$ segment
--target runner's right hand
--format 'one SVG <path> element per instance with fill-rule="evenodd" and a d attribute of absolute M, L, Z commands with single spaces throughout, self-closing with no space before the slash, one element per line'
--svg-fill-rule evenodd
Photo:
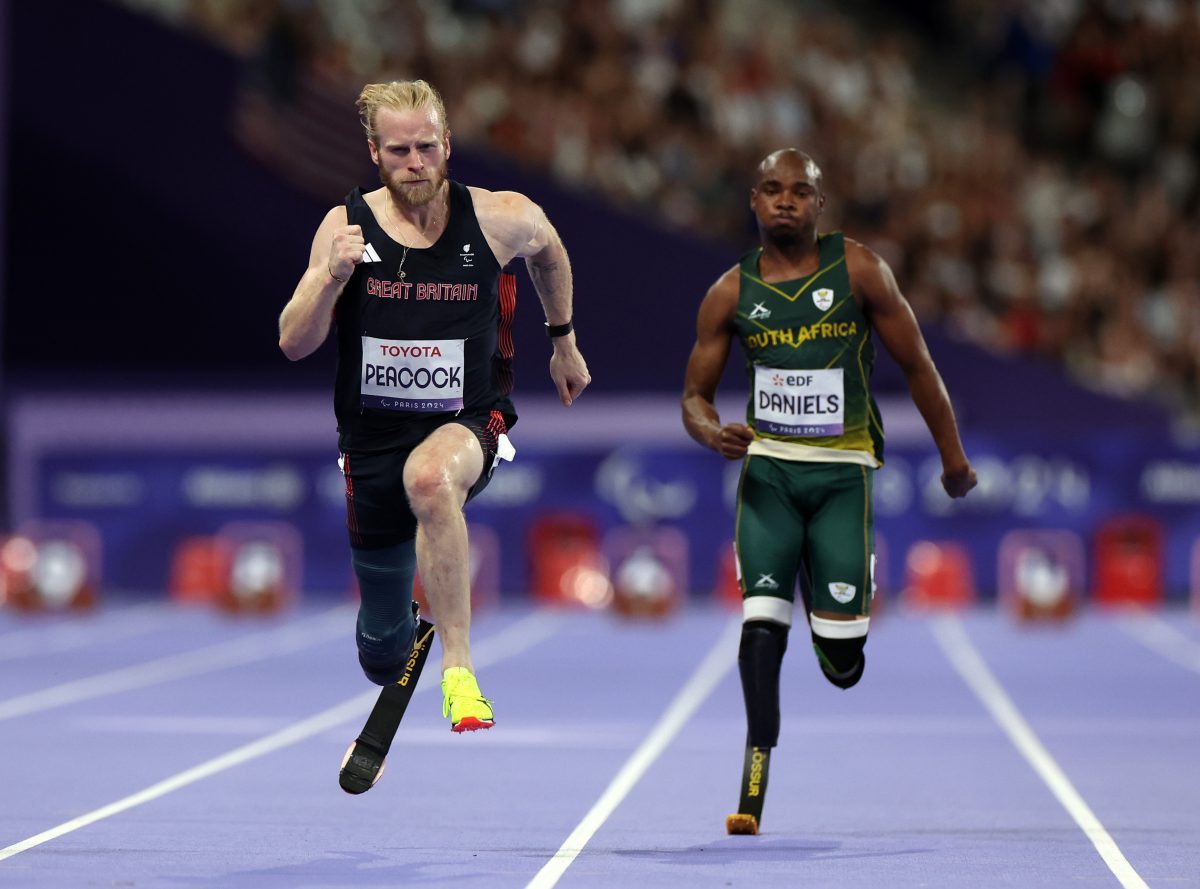
<path fill-rule="evenodd" d="M 755 436 L 753 430 L 745 424 L 737 423 L 729 423 L 721 426 L 714 449 L 727 459 L 733 460 L 740 459 L 745 456 L 749 444 L 753 441 Z"/>
<path fill-rule="evenodd" d="M 361 227 L 357 225 L 348 225 L 335 230 L 331 245 L 328 266 L 330 276 L 343 281 L 350 277 L 356 265 L 362 262 L 365 245 Z"/>

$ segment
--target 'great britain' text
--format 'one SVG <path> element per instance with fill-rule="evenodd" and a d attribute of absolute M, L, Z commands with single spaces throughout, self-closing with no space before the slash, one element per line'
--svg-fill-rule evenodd
<path fill-rule="evenodd" d="M 396 282 L 367 277 L 367 291 L 369 295 L 390 299 L 407 299 L 442 301 L 478 301 L 478 283 L 464 284 L 460 283 L 452 284 L 432 282 Z"/>

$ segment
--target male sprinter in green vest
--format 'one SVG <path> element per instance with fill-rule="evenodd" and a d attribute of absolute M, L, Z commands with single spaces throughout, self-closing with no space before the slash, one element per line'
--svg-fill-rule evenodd
<path fill-rule="evenodd" d="M 942 483 L 949 497 L 962 497 L 976 484 L 976 476 L 964 452 L 950 401 L 911 309 L 886 263 L 870 249 L 837 233 L 817 234 L 817 224 L 825 202 L 820 169 L 806 153 L 786 148 L 763 159 L 751 197 L 762 243 L 714 283 L 699 308 L 696 341 L 687 367 L 682 406 L 684 427 L 696 441 L 743 465 L 738 494 L 735 546 L 744 605 L 744 621 L 738 659 L 747 713 L 748 735 L 739 812 L 726 820 L 728 833 L 758 833 L 770 754 L 779 736 L 779 672 L 792 619 L 794 589 L 801 566 L 809 596 L 807 617 L 817 658 L 827 680 L 848 689 L 862 677 L 873 587 L 872 472 L 883 463 L 883 428 L 868 386 L 874 359 L 871 328 L 906 375 L 909 390 L 939 449 L 943 466 Z M 750 394 L 746 423 L 722 423 L 714 405 L 715 392 L 736 335 L 746 355 Z"/>

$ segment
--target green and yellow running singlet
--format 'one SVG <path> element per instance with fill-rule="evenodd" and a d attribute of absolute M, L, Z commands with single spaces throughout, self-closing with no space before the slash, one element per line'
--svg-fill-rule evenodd
<path fill-rule="evenodd" d="M 750 396 L 746 419 L 757 435 L 748 452 L 787 460 L 857 463 L 877 468 L 883 461 L 883 427 L 868 385 L 875 357 L 868 322 L 852 295 L 841 232 L 819 235 L 819 269 L 808 278 L 768 284 L 759 277 L 760 248 L 747 253 L 740 262 L 740 292 L 735 324 L 746 358 Z"/>

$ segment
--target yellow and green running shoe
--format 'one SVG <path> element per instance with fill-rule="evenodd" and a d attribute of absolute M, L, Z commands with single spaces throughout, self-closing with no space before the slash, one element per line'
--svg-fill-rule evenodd
<path fill-rule="evenodd" d="M 454 732 L 472 731 L 491 728 L 495 722 L 490 700 L 483 697 L 474 675 L 464 667 L 453 667 L 444 671 L 442 682 L 443 700 L 443 716 L 449 718 Z"/>

